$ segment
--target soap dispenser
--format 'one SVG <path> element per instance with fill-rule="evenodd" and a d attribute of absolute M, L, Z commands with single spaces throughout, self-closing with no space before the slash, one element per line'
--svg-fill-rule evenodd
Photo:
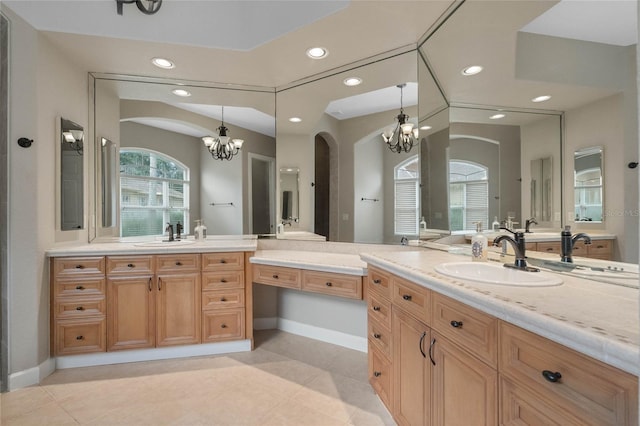
<path fill-rule="evenodd" d="M 476 234 L 472 236 L 471 245 L 472 261 L 488 261 L 488 240 L 486 236 L 482 233 L 482 222 L 476 222 Z"/>
<path fill-rule="evenodd" d="M 195 220 L 195 223 L 196 225 L 194 229 L 194 236 L 195 240 L 201 240 L 203 239 L 202 234 L 202 229 L 201 220 Z"/>
<path fill-rule="evenodd" d="M 499 232 L 500 230 L 500 223 L 497 218 L 497 216 L 494 216 L 494 220 L 492 224 L 492 231 L 495 232 Z"/>
<path fill-rule="evenodd" d="M 427 227 L 427 224 L 425 220 L 424 216 L 421 217 L 420 225 L 420 229 L 426 231 Z"/>

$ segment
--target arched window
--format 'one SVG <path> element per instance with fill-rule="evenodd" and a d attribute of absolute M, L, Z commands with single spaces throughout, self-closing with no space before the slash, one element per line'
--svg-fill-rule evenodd
<path fill-rule="evenodd" d="M 395 235 L 418 235 L 419 202 L 419 165 L 418 156 L 415 155 L 401 163 L 394 168 L 394 231 Z"/>
<path fill-rule="evenodd" d="M 161 153 L 143 149 L 120 149 L 120 210 L 121 236 L 163 235 L 167 223 L 175 224 L 180 221 L 186 231 L 190 229 L 189 218 L 189 169 L 178 161 Z"/>
<path fill-rule="evenodd" d="M 475 230 L 475 222 L 482 222 L 485 229 L 488 227 L 488 168 L 482 165 L 470 162 L 458 160 L 451 160 L 449 163 L 449 194 L 450 228 L 453 231 L 464 230 Z"/>

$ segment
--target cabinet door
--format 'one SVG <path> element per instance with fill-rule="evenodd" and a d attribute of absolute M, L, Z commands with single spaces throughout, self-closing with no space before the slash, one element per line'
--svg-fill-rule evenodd
<path fill-rule="evenodd" d="M 392 307 L 393 341 L 393 355 L 392 359 L 393 369 L 393 409 L 394 417 L 400 425 L 430 425 L 430 416 L 431 392 L 430 393 L 431 370 L 429 360 L 426 356 L 430 339 L 430 330 L 425 324 Z"/>
<path fill-rule="evenodd" d="M 497 371 L 491 367 L 468 353 L 456 345 L 450 342 L 437 333 L 433 333 L 434 344 L 432 353 L 435 364 L 433 368 L 432 406 L 433 414 L 433 425 L 453 425 L 468 426 L 477 425 L 492 426 L 497 424 L 497 404 L 498 398 Z"/>
<path fill-rule="evenodd" d="M 165 346 L 200 343 L 201 319 L 201 288 L 200 273 L 173 274 L 158 275 L 157 280 L 156 313 L 156 336 L 157 346 Z"/>
<path fill-rule="evenodd" d="M 155 348 L 155 294 L 152 276 L 138 276 L 136 277 L 120 277 L 108 279 L 107 287 L 107 351 L 126 349 Z"/>

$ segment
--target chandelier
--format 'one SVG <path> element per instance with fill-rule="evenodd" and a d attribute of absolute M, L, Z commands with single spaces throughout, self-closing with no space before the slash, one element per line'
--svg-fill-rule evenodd
<path fill-rule="evenodd" d="M 218 134 L 217 136 L 206 136 L 202 138 L 202 140 L 214 159 L 223 160 L 231 160 L 234 155 L 238 154 L 244 141 L 241 139 L 231 139 L 227 134 L 228 128 L 224 124 L 224 107 L 222 107 L 222 111 L 221 126 L 217 128 Z"/>
<path fill-rule="evenodd" d="M 381 134 L 384 141 L 388 146 L 391 151 L 398 153 L 410 151 L 417 140 L 418 136 L 418 128 L 413 129 L 414 125 L 408 121 L 409 117 L 403 110 L 403 88 L 407 85 L 404 83 L 396 86 L 401 90 L 400 105 L 400 112 L 397 117 L 398 122 L 394 130 L 390 131 L 386 131 Z"/>

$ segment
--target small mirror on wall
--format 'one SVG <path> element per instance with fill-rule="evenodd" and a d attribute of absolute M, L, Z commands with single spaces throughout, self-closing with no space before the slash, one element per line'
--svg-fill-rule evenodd
<path fill-rule="evenodd" d="M 117 188 L 116 173 L 117 148 L 114 142 L 105 138 L 100 138 L 99 145 L 100 150 L 101 178 L 102 224 L 103 228 L 110 228 L 115 226 L 117 214 L 117 198 L 118 192 Z"/>
<path fill-rule="evenodd" d="M 289 222 L 297 222 L 299 217 L 299 190 L 298 186 L 299 172 L 299 168 L 286 167 L 280 169 L 280 180 L 281 202 L 281 220 Z"/>
<path fill-rule="evenodd" d="M 574 154 L 574 188 L 575 222 L 603 222 L 603 150 L 601 146 L 579 149 Z"/>
<path fill-rule="evenodd" d="M 531 200 L 531 217 L 535 218 L 539 221 L 547 222 L 552 220 L 553 188 L 552 161 L 552 157 L 536 158 L 530 162 L 531 172 L 530 192 Z"/>
<path fill-rule="evenodd" d="M 60 141 L 61 151 L 60 184 L 61 230 L 76 230 L 84 228 L 83 168 L 84 140 L 84 131 L 83 127 L 67 119 L 61 118 L 61 128 Z"/>

